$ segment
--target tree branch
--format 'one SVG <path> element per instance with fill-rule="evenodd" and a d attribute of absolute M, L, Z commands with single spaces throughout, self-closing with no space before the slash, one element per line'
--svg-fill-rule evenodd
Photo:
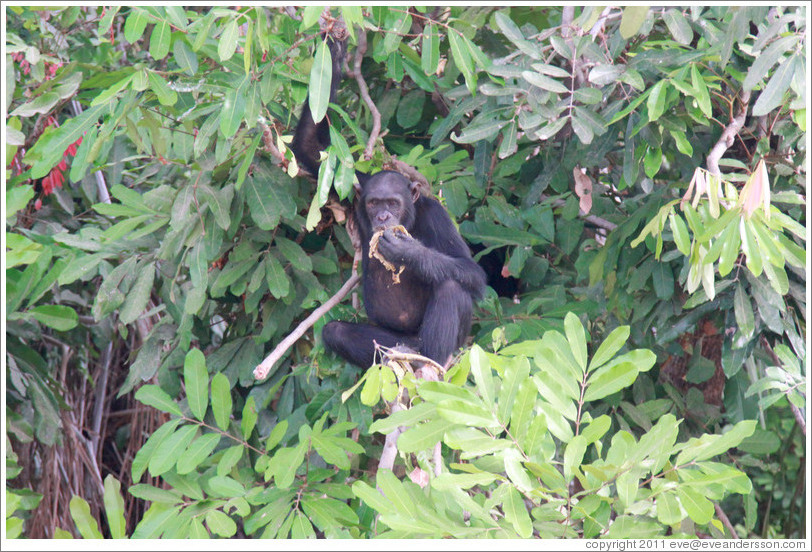
<path fill-rule="evenodd" d="M 727 150 L 732 146 L 738 133 L 744 125 L 749 105 L 750 91 L 743 91 L 740 98 L 741 106 L 739 113 L 734 116 L 730 122 L 724 129 L 718 141 L 713 147 L 707 157 L 707 168 L 710 173 L 716 175 L 720 175 L 719 161 Z"/>
<path fill-rule="evenodd" d="M 278 149 L 274 143 L 272 132 L 270 126 L 265 121 L 259 120 L 258 125 L 263 133 L 262 143 L 263 141 L 263 150 L 273 156 L 279 164 L 280 164 L 287 169 L 287 161 L 282 153 Z"/>
<path fill-rule="evenodd" d="M 358 46 L 356 50 L 354 61 L 354 77 L 358 84 L 361 97 L 370 110 L 373 120 L 372 128 L 364 153 L 365 159 L 370 159 L 373 154 L 374 145 L 377 140 L 380 133 L 381 125 L 381 118 L 380 113 L 369 95 L 369 90 L 361 71 L 361 65 L 362 59 L 367 49 L 366 31 L 359 29 L 358 40 Z"/>
<path fill-rule="evenodd" d="M 732 539 L 737 539 L 741 538 L 737 534 L 733 525 L 724 511 L 718 503 L 714 502 L 714 505 L 717 516 L 722 523 L 729 531 Z"/>
<path fill-rule="evenodd" d="M 426 177 L 419 172 L 416 168 L 396 158 L 391 158 L 384 164 L 389 166 L 394 170 L 402 174 L 418 184 L 421 193 L 426 196 L 430 196 L 432 191 L 431 186 Z"/>
<path fill-rule="evenodd" d="M 322 316 L 341 301 L 360 281 L 360 277 L 357 273 L 353 273 L 352 275 L 339 290 L 326 302 L 316 309 L 304 320 L 296 327 L 296 329 L 283 339 L 269 355 L 255 368 L 253 372 L 255 379 L 260 380 L 266 378 L 271 369 L 274 365 L 297 340 Z"/>

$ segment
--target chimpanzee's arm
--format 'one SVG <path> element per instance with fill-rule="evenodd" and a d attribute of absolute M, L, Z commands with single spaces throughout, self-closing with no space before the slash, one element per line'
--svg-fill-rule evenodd
<path fill-rule="evenodd" d="M 415 220 L 411 238 L 398 233 L 387 231 L 379 242 L 379 251 L 390 262 L 401 263 L 430 285 L 435 285 L 448 280 L 455 280 L 473 297 L 477 299 L 482 297 L 486 283 L 485 273 L 471 258 L 469 249 L 452 223 L 448 215 L 440 204 L 432 199 L 421 197 L 416 204 Z"/>

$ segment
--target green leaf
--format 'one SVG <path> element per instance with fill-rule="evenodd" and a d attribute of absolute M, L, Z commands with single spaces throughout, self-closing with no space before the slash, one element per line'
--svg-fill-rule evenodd
<path fill-rule="evenodd" d="M 180 38 L 173 43 L 173 53 L 175 61 L 182 70 L 186 72 L 190 76 L 194 76 L 198 70 L 198 61 L 196 53 L 193 51 L 184 39 Z"/>
<path fill-rule="evenodd" d="M 135 395 L 136 400 L 148 406 L 151 406 L 163 412 L 174 414 L 178 416 L 182 416 L 182 412 L 178 406 L 170 396 L 162 389 L 158 385 L 148 384 L 139 388 Z"/>
<path fill-rule="evenodd" d="M 652 279 L 655 292 L 659 300 L 668 300 L 674 295 L 674 279 L 673 272 L 670 265 L 664 262 L 657 262 L 652 269 Z"/>
<path fill-rule="evenodd" d="M 464 401 L 448 400 L 440 402 L 437 406 L 437 410 L 440 415 L 447 420 L 459 424 L 480 427 L 491 427 L 498 426 L 499 422 L 493 413 L 483 407 Z"/>
<path fill-rule="evenodd" d="M 637 34 L 645 21 L 649 11 L 649 6 L 624 6 L 620 26 L 620 32 L 622 37 L 627 40 Z"/>
<path fill-rule="evenodd" d="M 531 84 L 540 88 L 557 94 L 561 94 L 569 92 L 569 89 L 561 83 L 540 73 L 526 70 L 522 72 L 522 77 Z"/>
<path fill-rule="evenodd" d="M 496 398 L 495 393 L 495 388 L 490 363 L 486 354 L 482 348 L 475 344 L 471 349 L 469 355 L 471 370 L 477 385 L 478 390 L 486 404 L 493 404 Z"/>
<path fill-rule="evenodd" d="M 712 114 L 712 107 L 709 93 L 705 81 L 699 72 L 697 64 L 691 64 L 691 71 L 692 85 L 695 92 L 695 97 L 701 110 L 706 117 L 710 117 Z"/>
<path fill-rule="evenodd" d="M 122 324 L 130 324 L 139 318 L 145 312 L 150 296 L 154 280 L 155 272 L 154 262 L 150 262 L 145 266 L 139 266 L 139 270 L 135 282 L 129 291 L 123 304 L 120 309 L 119 317 Z"/>
<path fill-rule="evenodd" d="M 233 478 L 226 476 L 214 476 L 209 481 L 209 485 L 213 495 L 226 498 L 230 498 L 244 495 L 247 492 L 244 486 Z"/>
<path fill-rule="evenodd" d="M 438 419 L 414 426 L 405 431 L 398 439 L 398 450 L 402 452 L 416 452 L 430 449 L 438 442 L 442 439 L 445 433 L 449 428 L 449 422 L 444 419 Z"/>
<path fill-rule="evenodd" d="M 761 275 L 763 268 L 763 259 L 757 243 L 749 220 L 742 219 L 739 224 L 742 251 L 746 257 L 746 265 L 752 274 L 757 277 Z"/>
<path fill-rule="evenodd" d="M 665 110 L 665 105 L 667 94 L 667 80 L 660 80 L 652 88 L 647 100 L 648 116 L 649 122 L 658 120 Z M 633 8 L 627 7 L 623 12 L 627 11 Z"/>
<path fill-rule="evenodd" d="M 30 178 L 35 179 L 43 178 L 58 163 L 62 160 L 65 150 L 79 139 L 88 129 L 97 124 L 99 117 L 107 106 L 103 105 L 98 105 L 88 109 L 79 115 L 68 120 L 57 129 L 50 132 L 43 133 L 32 148 L 26 154 L 23 160 L 32 165 Z"/>
<path fill-rule="evenodd" d="M 136 454 L 132 464 L 132 478 L 134 482 L 139 481 L 159 445 L 173 433 L 178 425 L 182 422 L 182 418 L 176 418 L 164 424 L 155 431 L 138 451 Z"/>
<path fill-rule="evenodd" d="M 431 484 L 432 488 L 443 491 L 457 489 L 468 489 L 477 485 L 487 486 L 493 482 L 498 476 L 490 473 L 470 473 L 458 474 L 444 473 L 432 479 Z"/>
<path fill-rule="evenodd" d="M 654 178 L 659 171 L 663 160 L 662 150 L 659 148 L 647 147 L 644 159 L 644 170 L 646 175 L 650 178 Z"/>
<path fill-rule="evenodd" d="M 242 457 L 245 447 L 239 444 L 226 449 L 217 465 L 217 476 L 225 476 L 232 470 Z"/>
<path fill-rule="evenodd" d="M 126 87 L 127 87 L 134 78 L 137 73 L 133 73 L 100 93 L 96 98 L 94 98 L 90 105 L 95 106 L 107 103 L 110 99 L 114 97 Z"/>
<path fill-rule="evenodd" d="M 591 372 L 602 366 L 612 358 L 625 344 L 630 334 L 630 326 L 621 326 L 616 328 L 607 336 L 598 348 L 589 364 L 588 372 Z"/>
<path fill-rule="evenodd" d="M 713 517 L 714 507 L 712 503 L 701 493 L 697 490 L 686 487 L 677 487 L 676 492 L 680 500 L 680 503 L 692 520 L 699 525 L 704 525 L 710 522 Z"/>
<path fill-rule="evenodd" d="M 575 476 L 580 473 L 580 469 L 587 446 L 586 438 L 582 435 L 575 435 L 566 446 L 563 458 L 563 463 L 564 475 L 567 480 L 571 480 Z"/>
<path fill-rule="evenodd" d="M 663 14 L 663 18 L 673 38 L 679 43 L 685 45 L 689 45 L 693 39 L 693 32 L 687 20 L 680 9 L 669 9 Z"/>
<path fill-rule="evenodd" d="M 753 434 L 756 422 L 755 420 L 745 420 L 736 424 L 732 429 L 721 435 L 704 435 L 699 438 L 693 438 L 688 441 L 685 447 L 678 456 L 674 464 L 676 466 L 684 466 L 686 463 L 707 460 L 725 452 L 731 448 L 738 446 L 743 440 Z"/>
<path fill-rule="evenodd" d="M 522 496 L 519 493 L 513 486 L 507 486 L 503 503 L 503 508 L 506 520 L 509 521 L 521 538 L 531 538 L 533 531 L 533 526 Z"/>
<path fill-rule="evenodd" d="M 59 95 L 53 92 L 46 92 L 25 103 L 14 109 L 9 116 L 30 117 L 35 114 L 40 113 L 44 114 L 49 112 L 60 100 Z"/>
<path fill-rule="evenodd" d="M 161 21 L 156 24 L 151 34 L 149 49 L 150 55 L 157 61 L 162 60 L 169 52 L 171 37 L 171 29 L 169 23 L 166 21 Z"/>
<path fill-rule="evenodd" d="M 475 90 L 476 82 L 474 71 L 474 63 L 470 53 L 462 38 L 455 29 L 450 29 L 447 35 L 450 44 L 452 56 L 454 61 L 464 75 L 467 88 L 473 94 Z"/>
<path fill-rule="evenodd" d="M 41 305 L 30 309 L 28 312 L 39 322 L 58 331 L 67 331 L 76 327 L 78 323 L 78 315 L 74 309 L 70 307 L 62 305 Z"/>
<path fill-rule="evenodd" d="M 34 196 L 34 191 L 32 185 L 18 185 L 20 186 L 6 188 L 5 197 L 6 202 L 5 211 L 5 217 L 8 219 L 20 210 L 23 209 Z"/>
<path fill-rule="evenodd" d="M 681 216 L 672 212 L 669 213 L 669 221 L 675 243 L 678 249 L 684 256 L 690 256 L 691 242 L 686 225 Z"/>
<path fill-rule="evenodd" d="M 657 520 L 666 525 L 673 525 L 679 523 L 683 518 L 678 499 L 672 491 L 667 491 L 657 496 L 656 502 L 657 514 Z"/>
<path fill-rule="evenodd" d="M 531 479 L 527 471 L 522 464 L 524 460 L 521 452 L 515 447 L 511 447 L 504 450 L 503 454 L 504 458 L 504 466 L 506 474 L 514 485 L 521 491 L 526 493 L 531 491 L 536 488 L 536 484 Z"/>
<path fill-rule="evenodd" d="M 434 74 L 437 70 L 439 62 L 439 54 L 440 36 L 435 25 L 429 23 L 424 29 L 424 33 L 422 38 L 421 53 L 421 67 L 425 74 L 429 75 Z"/>
<path fill-rule="evenodd" d="M 584 395 L 584 400 L 591 401 L 603 398 L 631 385 L 635 380 L 639 372 L 649 370 L 654 364 L 656 357 L 653 352 L 645 349 L 639 349 L 618 357 L 601 368 L 590 374 L 588 381 L 588 387 Z"/>
<path fill-rule="evenodd" d="M 500 129 L 506 125 L 509 121 L 501 120 L 484 120 L 465 127 L 459 136 L 452 135 L 452 139 L 456 142 L 464 144 L 470 144 L 478 142 L 482 140 L 491 140 L 496 137 Z"/>
<path fill-rule="evenodd" d="M 385 497 L 391 501 L 397 512 L 412 517 L 416 517 L 418 506 L 406 491 L 405 487 L 390 470 L 382 469 L 377 472 L 377 485 Z"/>
<path fill-rule="evenodd" d="M 766 48 L 756 55 L 743 82 L 742 86 L 744 90 L 753 90 L 764 77 L 771 68 L 778 62 L 783 59 L 784 53 L 793 48 L 800 38 L 799 35 L 793 33 L 779 38 L 773 42 Z"/>
<path fill-rule="evenodd" d="M 587 364 L 587 350 L 586 339 L 583 326 L 577 316 L 570 311 L 565 317 L 564 323 L 566 335 L 572 354 L 583 374 L 585 372 Z"/>
<path fill-rule="evenodd" d="M 252 63 L 252 53 L 253 31 L 254 27 L 253 20 L 249 20 L 245 36 L 243 59 L 244 70 L 246 75 L 250 74 Z"/>
<path fill-rule="evenodd" d="M 525 408 L 527 417 L 524 419 L 529 419 L 529 415 L 532 410 L 531 397 L 523 397 L 525 402 L 519 405 L 514 405 L 520 389 L 523 383 L 527 381 L 529 375 L 530 367 L 529 360 L 525 357 L 518 357 L 504 367 L 504 376 L 499 392 L 497 418 L 502 425 L 506 425 L 513 415 L 517 415 L 520 419 L 522 415 L 519 411 Z M 532 399 L 535 399 L 535 393 L 533 393 Z"/>
<path fill-rule="evenodd" d="M 309 104 L 312 117 L 314 122 L 318 123 L 323 119 L 326 114 L 329 102 L 332 78 L 332 59 L 330 50 L 326 39 L 319 44 L 316 52 L 310 74 L 310 83 L 308 88 L 309 96 Z"/>
<path fill-rule="evenodd" d="M 290 531 L 290 537 L 293 539 L 316 539 L 316 535 L 311 523 L 306 515 L 300 511 L 296 511 L 293 515 L 293 522 Z"/>
<path fill-rule="evenodd" d="M 226 61 L 232 57 L 236 50 L 238 38 L 238 23 L 236 17 L 226 24 L 225 28 L 219 39 L 218 46 L 218 54 L 221 62 Z"/>
<path fill-rule="evenodd" d="M 205 357 L 201 351 L 196 348 L 192 348 L 187 354 L 184 361 L 184 373 L 183 371 L 184 383 L 188 404 L 192 413 L 198 420 L 203 421 L 207 410 L 209 399 L 208 387 L 209 381 Z"/>
<path fill-rule="evenodd" d="M 206 523 L 211 531 L 225 538 L 229 538 L 235 535 L 237 531 L 237 525 L 230 517 L 221 511 L 216 509 L 211 509 L 206 514 Z"/>
<path fill-rule="evenodd" d="M 126 19 L 124 27 L 124 37 L 130 44 L 134 44 L 143 35 L 148 19 L 148 15 L 142 8 L 134 7 Z"/>
<path fill-rule="evenodd" d="M 279 223 L 282 216 L 294 216 L 296 208 L 295 203 L 285 187 L 277 180 L 268 174 L 256 174 L 261 171 L 254 170 L 254 175 L 247 177 L 245 186 L 246 192 L 246 204 L 249 208 L 252 219 L 261 230 L 274 230 Z"/>
<path fill-rule="evenodd" d="M 503 129 L 502 134 L 502 142 L 501 142 L 498 155 L 500 159 L 504 159 L 516 153 L 517 149 L 518 126 L 515 120 L 509 123 L 506 128 Z"/>
<path fill-rule="evenodd" d="M 148 71 L 148 77 L 152 91 L 156 94 L 158 101 L 165 106 L 173 106 L 177 101 L 178 97 L 177 93 L 169 88 L 165 80 L 157 73 L 153 71 Z"/>
<path fill-rule="evenodd" d="M 755 117 L 766 115 L 781 105 L 783 101 L 784 95 L 789 88 L 795 71 L 799 70 L 802 66 L 802 62 L 796 61 L 796 57 L 792 56 L 784 61 L 776 70 L 754 104 L 752 114 Z"/>
<path fill-rule="evenodd" d="M 92 515 L 88 503 L 79 496 L 75 495 L 70 499 L 69 509 L 77 530 L 84 539 L 102 539 L 103 537 L 98 528 L 98 524 Z"/>
<path fill-rule="evenodd" d="M 239 128 L 243 120 L 246 108 L 245 98 L 240 88 L 235 88 L 228 91 L 225 96 L 219 122 L 219 127 L 221 131 L 226 138 L 231 138 Z"/>
<path fill-rule="evenodd" d="M 745 292 L 739 281 L 734 296 L 734 311 L 737 325 L 743 337 L 748 339 L 752 336 L 755 329 L 755 320 L 750 298 Z"/>
<path fill-rule="evenodd" d="M 417 88 L 403 96 L 398 106 L 396 114 L 396 119 L 398 123 L 402 128 L 406 129 L 414 127 L 421 120 L 426 97 L 426 93 L 421 89 Z"/>
<path fill-rule="evenodd" d="M 158 446 L 150 459 L 148 468 L 150 473 L 153 477 L 159 476 L 173 468 L 189 445 L 194 437 L 198 429 L 198 425 L 187 425 L 182 427 L 172 435 L 162 441 Z"/>
<path fill-rule="evenodd" d="M 285 489 L 289 487 L 293 483 L 296 472 L 304 459 L 306 447 L 301 444 L 295 447 L 278 449 L 272 459 L 271 464 L 274 468 L 274 479 L 278 487 Z"/>
<path fill-rule="evenodd" d="M 117 539 L 127 538 L 126 531 L 126 521 L 124 515 L 124 501 L 121 492 L 121 487 L 120 483 L 112 474 L 108 474 L 105 478 L 103 500 L 105 513 L 112 538 Z"/>
<path fill-rule="evenodd" d="M 194 440 L 178 459 L 177 464 L 177 473 L 181 475 L 189 473 L 196 469 L 198 465 L 209 457 L 220 441 L 221 435 L 216 433 L 207 433 Z"/>
<path fill-rule="evenodd" d="M 229 379 L 222 373 L 217 372 L 212 379 L 211 384 L 211 404 L 217 426 L 222 430 L 227 431 L 230 423 L 230 419 L 232 411 L 232 400 Z"/>
<path fill-rule="evenodd" d="M 265 259 L 266 275 L 266 280 L 271 294 L 277 299 L 285 297 L 290 293 L 290 281 L 284 269 L 278 259 L 272 254 L 268 254 Z"/>
<path fill-rule="evenodd" d="M 249 439 L 256 425 L 258 417 L 258 412 L 256 406 L 254 397 L 250 396 L 246 401 L 243 409 L 241 423 L 241 432 L 245 440 Z"/>
<path fill-rule="evenodd" d="M 778 451 L 781 445 L 781 441 L 775 431 L 756 429 L 753 435 L 743 440 L 737 448 L 742 451 L 760 455 L 772 454 Z"/>
<path fill-rule="evenodd" d="M 676 143 L 677 148 L 679 152 L 690 157 L 693 155 L 693 147 L 683 131 L 669 129 L 669 131 Z"/>

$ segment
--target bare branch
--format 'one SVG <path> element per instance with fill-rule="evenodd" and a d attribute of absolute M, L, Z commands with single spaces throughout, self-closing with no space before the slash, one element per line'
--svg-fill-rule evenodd
<path fill-rule="evenodd" d="M 111 201 L 104 176 L 101 170 L 94 171 L 94 173 L 97 184 L 98 193 L 100 202 L 109 204 Z M 81 105 L 76 99 L 72 99 L 70 103 L 72 109 L 74 113 L 74 117 L 76 117 L 83 112 Z"/>
<path fill-rule="evenodd" d="M 724 511 L 719 504 L 714 502 L 714 505 L 717 516 L 724 526 L 727 528 L 731 535 L 731 538 L 736 539 L 740 538 L 736 532 L 733 525 Z"/>
<path fill-rule="evenodd" d="M 283 154 L 279 151 L 274 142 L 270 126 L 264 121 L 260 120 L 258 124 L 263 133 L 263 150 L 273 156 L 277 162 L 285 166 L 288 164 Z"/>
<path fill-rule="evenodd" d="M 356 50 L 354 61 L 354 77 L 358 83 L 360 94 L 362 98 L 370 110 L 373 120 L 372 128 L 364 153 L 366 160 L 372 157 L 375 143 L 380 133 L 381 125 L 381 118 L 380 113 L 369 95 L 369 90 L 361 71 L 361 63 L 367 48 L 366 32 L 359 28 L 358 39 L 358 46 Z"/>
<path fill-rule="evenodd" d="M 268 356 L 257 366 L 253 372 L 255 379 L 260 380 L 266 378 L 271 369 L 274 365 L 295 342 L 322 316 L 341 301 L 360 281 L 360 277 L 357 273 L 353 273 L 352 275 L 339 290 L 327 301 L 315 310 L 304 320 L 296 327 L 294 331 L 284 338 Z"/>
<path fill-rule="evenodd" d="M 386 436 L 381 456 L 379 460 L 378 469 L 382 468 L 392 470 L 397 453 L 397 438 L 408 428 L 405 426 L 399 426 Z M 399 402 L 396 401 L 391 404 L 391 412 L 392 414 L 403 409 L 403 408 Z"/>
<path fill-rule="evenodd" d="M 417 182 L 422 194 L 428 196 L 431 194 L 431 185 L 424 175 L 423 175 L 412 166 L 396 158 L 391 158 L 384 164 L 389 166 L 394 170 L 404 175 L 414 182 Z"/>
<path fill-rule="evenodd" d="M 744 125 L 749 105 L 750 95 L 750 90 L 742 92 L 740 99 L 741 107 L 739 113 L 735 115 L 728 125 L 726 126 L 717 142 L 713 147 L 707 157 L 707 168 L 710 173 L 716 175 L 720 175 L 719 161 L 727 150 L 732 146 L 738 133 Z"/>

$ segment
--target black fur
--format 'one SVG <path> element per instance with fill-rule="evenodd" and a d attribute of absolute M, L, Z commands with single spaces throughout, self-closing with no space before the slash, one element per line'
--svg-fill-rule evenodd
<path fill-rule="evenodd" d="M 360 173 L 354 215 L 363 249 L 363 290 L 366 312 L 371 325 L 334 321 L 325 325 L 322 335 L 326 347 L 356 365 L 366 368 L 374 363 L 375 343 L 388 347 L 404 345 L 442 364 L 463 344 L 470 330 L 474 301 L 482 297 L 486 283 L 484 272 L 472 259 L 468 248 L 447 213 L 437 200 L 419 194 L 412 183 L 399 172 L 383 171 L 370 175 Z M 330 144 L 328 119 L 315 124 L 305 103 L 291 147 L 299 165 L 313 175 L 318 173 L 319 153 Z M 376 259 L 369 259 L 369 243 L 375 229 L 387 228 L 379 241 L 378 251 L 391 263 L 405 267 L 398 284 L 393 282 L 393 274 Z M 345 42 L 331 39 L 329 44 L 333 58 L 332 103 L 340 80 L 346 48 Z M 402 224 L 412 237 L 393 232 L 390 227 Z"/>
<path fill-rule="evenodd" d="M 317 125 L 313 120 L 309 106 L 309 100 L 306 100 L 302 110 L 292 143 L 290 147 L 296 158 L 298 165 L 313 177 L 318 176 L 319 152 L 324 151 L 330 144 L 329 121 L 326 115 Z M 338 87 L 343 75 L 343 65 L 346 54 L 346 40 L 337 40 L 328 34 L 327 38 L 332 60 L 332 76 L 330 96 L 330 102 L 334 103 Z"/>
<path fill-rule="evenodd" d="M 437 200 L 413 192 L 409 181 L 399 173 L 384 170 L 371 176 L 361 190 L 355 213 L 362 245 L 363 293 L 367 316 L 373 324 L 360 324 L 332 321 L 323 329 L 323 341 L 328 348 L 358 366 L 366 367 L 374 362 L 374 342 L 387 347 L 405 345 L 442 364 L 463 344 L 470 330 L 474 301 L 482 297 L 486 283 L 484 271 L 472 260 L 469 250 L 444 209 Z M 370 208 L 367 200 L 371 196 L 401 204 L 402 210 L 394 216 L 384 215 L 383 228 L 401 224 L 410 232 L 411 238 L 387 229 L 379 241 L 378 250 L 388 261 L 405 267 L 398 284 L 393 282 L 392 273 L 375 258 L 369 259 L 369 241 L 376 228 L 382 209 Z"/>

